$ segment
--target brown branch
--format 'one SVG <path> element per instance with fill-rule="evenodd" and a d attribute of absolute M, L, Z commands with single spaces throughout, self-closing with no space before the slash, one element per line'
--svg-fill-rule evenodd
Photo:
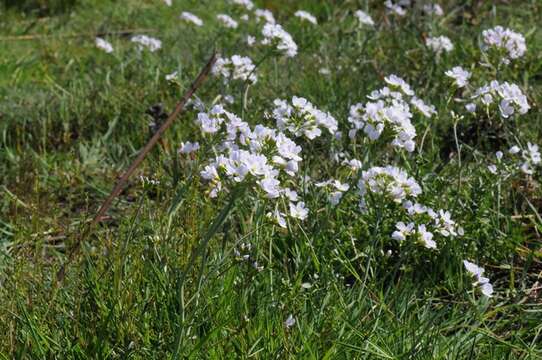
<path fill-rule="evenodd" d="M 66 267 L 71 261 L 80 248 L 83 241 L 91 233 L 93 229 L 101 220 L 111 206 L 113 201 L 122 191 L 125 187 L 128 179 L 134 172 L 150 151 L 156 144 L 164 133 L 172 124 L 178 115 L 182 113 L 187 102 L 206 79 L 216 60 L 216 52 L 214 52 L 205 66 L 177 104 L 173 112 L 168 117 L 141 151 L 137 157 L 126 171 L 117 182 L 111 193 L 102 204 L 96 215 L 90 224 L 77 240 L 68 255 L 68 259 L 62 266 L 57 275 L 57 279 L 61 281 L 64 277 Z"/>

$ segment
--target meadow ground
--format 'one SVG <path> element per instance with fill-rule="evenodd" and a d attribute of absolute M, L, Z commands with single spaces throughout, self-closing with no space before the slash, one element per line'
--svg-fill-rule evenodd
<path fill-rule="evenodd" d="M 244 1 L 184 0 L 69 1 L 5 1 L 0 14 L 0 340 L 0 356 L 6 359 L 72 358 L 83 359 L 119 358 L 402 359 L 542 359 L 542 196 L 540 163 L 542 72 L 542 1 L 441 1 L 442 10 L 425 2 L 256 0 L 253 9 Z M 192 102 L 139 167 L 102 222 L 85 239 L 59 282 L 56 275 L 114 184 L 186 90 L 215 48 L 220 56 L 219 62 Z M 158 43 L 139 44 L 133 41 L 138 34 L 162 41 Z"/>

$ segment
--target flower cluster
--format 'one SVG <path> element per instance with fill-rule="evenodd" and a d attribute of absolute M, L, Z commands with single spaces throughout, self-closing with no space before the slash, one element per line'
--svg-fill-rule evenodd
<path fill-rule="evenodd" d="M 542 161 L 542 160 L 538 145 L 527 142 L 527 148 L 521 152 L 523 160 L 523 162 L 520 167 L 521 171 L 531 176 L 534 172 L 534 167 L 538 166 Z"/>
<path fill-rule="evenodd" d="M 429 48 L 438 55 L 442 53 L 443 52 L 450 52 L 454 49 L 454 45 L 453 44 L 449 38 L 445 36 L 440 36 L 436 37 L 427 37 L 425 41 L 426 46 Z"/>
<path fill-rule="evenodd" d="M 491 297 L 493 293 L 493 287 L 488 278 L 484 277 L 483 274 L 485 270 L 474 263 L 464 260 L 463 263 L 467 271 L 471 276 L 475 278 L 473 286 L 480 286 L 480 291 L 481 289 L 482 294 L 488 297 Z"/>
<path fill-rule="evenodd" d="M 355 11 L 354 15 L 358 20 L 361 26 L 362 25 L 374 26 L 375 23 L 374 22 L 371 16 L 365 12 L 361 10 L 356 10 L 358 11 Z"/>
<path fill-rule="evenodd" d="M 294 15 L 299 18 L 303 20 L 305 20 L 315 25 L 317 25 L 317 19 L 313 15 L 306 11 L 301 10 L 297 10 Z"/>
<path fill-rule="evenodd" d="M 433 239 L 433 232 L 428 231 L 425 224 L 421 224 L 416 227 L 413 222 L 406 224 L 400 221 L 396 225 L 397 230 L 392 233 L 392 238 L 399 241 L 403 241 L 412 236 L 417 242 L 421 244 L 425 247 L 429 249 L 436 249 L 437 247 L 436 243 Z"/>
<path fill-rule="evenodd" d="M 200 173 L 201 177 L 210 184 L 209 197 L 216 197 L 220 193 L 241 182 L 255 185 L 264 198 L 277 199 L 282 198 L 288 201 L 289 216 L 303 221 L 308 216 L 308 210 L 303 202 L 298 200 L 297 193 L 281 185 L 281 177 L 285 177 L 289 181 L 294 181 L 298 168 L 298 163 L 302 160 L 300 153 L 302 148 L 280 131 L 257 124 L 252 130 L 249 125 L 234 114 L 227 111 L 221 105 L 216 105 L 208 112 L 198 113 L 197 123 L 204 134 L 217 134 L 218 139 L 225 139 L 218 147 L 220 153 L 206 165 Z M 286 227 L 285 214 L 278 209 L 278 202 L 277 206 L 270 216 L 282 227 Z"/>
<path fill-rule="evenodd" d="M 414 92 L 408 84 L 402 79 L 395 75 L 391 75 L 385 78 L 385 80 L 389 86 L 383 88 L 372 92 L 368 97 L 371 101 L 364 105 L 360 103 L 351 106 L 348 121 L 351 123 L 352 127 L 349 133 L 350 138 L 354 138 L 359 130 L 363 130 L 366 135 L 372 140 L 378 139 L 387 128 L 393 138 L 392 145 L 399 148 L 403 148 L 410 152 L 414 150 L 415 144 L 414 139 L 416 135 L 416 130 L 411 121 L 413 116 L 411 109 L 411 105 L 419 112 L 427 117 L 431 117 L 435 112 L 434 107 L 427 105 L 420 99 L 415 96 Z"/>
<path fill-rule="evenodd" d="M 321 128 L 327 129 L 331 134 L 335 134 L 338 128 L 337 122 L 333 116 L 320 110 L 313 106 L 307 99 L 294 96 L 290 104 L 285 100 L 276 99 L 274 102 L 275 107 L 272 114 L 277 124 L 278 129 L 282 131 L 287 131 L 298 137 L 304 136 L 311 140 L 321 135 Z"/>
<path fill-rule="evenodd" d="M 435 205 L 435 201 L 422 192 L 420 184 L 396 163 L 388 166 L 373 166 L 371 159 L 378 151 L 372 145 L 358 154 L 359 144 L 343 141 L 338 122 L 329 112 L 320 110 L 304 97 L 275 99 L 272 108 L 262 116 L 273 124 L 250 124 L 225 108 L 223 104 L 234 103 L 230 95 L 221 93 L 209 109 L 200 101 L 191 105 L 198 110 L 196 122 L 201 132 L 196 142 L 182 142 L 178 151 L 181 160 L 194 167 L 205 154 L 212 154 L 198 171 L 210 197 L 214 198 L 240 188 L 244 189 L 246 197 L 259 200 L 268 219 L 283 228 L 288 228 L 292 221 L 308 219 L 309 211 L 300 193 L 311 194 L 311 203 L 324 199 L 332 207 L 350 204 L 345 197 L 359 198 L 359 206 L 370 228 L 371 217 L 366 214 L 372 207 L 378 210 L 369 214 L 386 217 L 384 227 L 390 229 L 391 238 L 402 244 L 415 243 L 426 249 L 436 250 L 442 247 L 442 243 L 463 235 L 463 229 L 453 220 L 450 212 Z M 435 107 L 422 101 L 405 80 L 393 74 L 386 77 L 383 87 L 370 93 L 363 103 L 349 104 L 349 138 L 354 139 L 360 132 L 371 141 L 379 139 L 394 148 L 413 152 L 416 145 L 416 123 L 421 117 L 432 118 L 436 113 Z M 269 47 L 263 62 L 269 55 L 293 58 L 298 54 L 298 47 L 292 36 L 278 23 L 270 10 L 256 8 L 251 0 L 227 0 L 238 6 L 235 18 L 225 13 L 216 15 L 217 23 L 226 28 L 237 29 L 241 25 L 251 29 L 258 28 L 262 33 L 241 33 L 238 39 L 252 47 L 260 44 Z M 455 66 L 444 73 L 454 84 L 453 92 L 463 95 L 468 111 L 475 112 L 480 105 L 497 107 L 504 118 L 528 112 L 530 108 L 526 97 L 516 84 L 494 81 L 477 89 L 469 83 L 471 79 L 486 78 L 475 73 L 475 65 L 468 67 Z M 217 59 L 211 73 L 228 84 L 237 80 L 252 84 L 258 81 L 255 65 L 249 56 L 235 55 Z M 506 60 L 520 58 L 526 52 L 525 40 L 522 35 L 500 26 L 483 32 L 484 49 L 494 48 L 506 55 Z M 310 176 L 321 176 L 319 169 L 299 169 L 304 162 L 301 145 L 320 137 L 327 132 L 335 139 L 328 143 L 330 164 L 326 164 L 324 181 L 313 181 Z M 410 0 L 385 0 L 384 5 L 390 15 L 405 16 L 408 9 L 420 9 L 424 14 L 421 19 L 438 28 L 432 16 L 443 16 L 443 9 L 436 3 L 415 4 Z M 538 146 L 528 143 L 524 150 L 516 146 L 507 151 L 516 158 L 510 161 L 515 173 L 533 174 L 542 161 Z M 446 35 L 425 38 L 425 51 L 437 55 L 453 51 L 454 45 Z M 482 276 L 483 269 L 465 260 L 465 267 L 474 276 L 483 293 L 490 296 L 493 291 L 488 279 Z M 353 26 L 375 26 L 375 21 L 368 13 L 357 9 L 350 20 Z M 243 261 L 252 261 L 250 244 L 241 244 L 234 254 Z M 307 11 L 299 10 L 292 15 L 301 20 L 318 26 L 318 19 Z M 334 68 L 332 61 L 320 59 L 320 75 L 331 75 Z M 183 12 L 180 19 L 201 27 L 204 22 L 192 13 Z M 109 53 L 113 48 L 104 39 L 96 39 L 96 46 Z M 497 152 L 497 164 L 489 168 L 491 172 L 500 170 L 497 165 L 505 167 L 502 152 Z M 402 163 L 413 164 L 404 153 L 395 158 Z M 152 47 L 149 40 L 139 40 L 140 46 Z M 176 72 L 165 76 L 173 81 L 177 78 Z M 345 69 L 342 63 L 336 65 L 336 69 Z M 383 28 L 390 24 L 386 16 Z M 221 88 L 231 90 L 227 85 Z"/>
<path fill-rule="evenodd" d="M 405 200 L 411 197 L 416 197 L 421 194 L 422 190 L 418 183 L 403 170 L 393 166 L 388 166 L 384 167 L 374 167 L 362 172 L 361 178 L 358 182 L 358 193 L 360 196 L 360 209 L 366 210 L 366 202 L 365 195 L 369 192 L 375 194 L 381 195 L 391 200 L 396 203 L 400 203 Z"/>
<path fill-rule="evenodd" d="M 453 79 L 456 86 L 459 88 L 465 87 L 469 82 L 469 80 L 472 76 L 471 72 L 468 71 L 464 69 L 460 66 L 457 66 L 452 68 L 452 69 L 445 72 L 445 75 Z"/>
<path fill-rule="evenodd" d="M 392 234 L 392 238 L 399 241 L 403 241 L 414 234 L 414 239 L 425 247 L 431 249 L 437 249 L 437 243 L 433 239 L 435 232 L 445 237 L 454 236 L 459 236 L 463 235 L 463 229 L 452 220 L 450 212 L 445 210 L 440 210 L 436 211 L 429 207 L 408 200 L 403 202 L 403 206 L 410 220 L 406 225 L 401 221 L 396 224 L 396 230 Z M 417 232 L 415 229 L 417 225 Z"/>
<path fill-rule="evenodd" d="M 258 21 L 262 19 L 268 24 L 276 24 L 276 21 L 273 14 L 270 10 L 264 9 L 256 9 L 254 12 L 255 18 L 256 16 L 256 21 Z"/>
<path fill-rule="evenodd" d="M 107 41 L 102 38 L 97 37 L 95 40 L 96 46 L 101 49 L 107 53 L 112 53 L 113 51 L 113 46 Z"/>
<path fill-rule="evenodd" d="M 357 159 L 344 159 L 341 163 L 342 165 L 347 166 L 350 170 L 351 172 L 355 173 L 361 169 L 362 165 L 361 161 L 360 161 Z"/>
<path fill-rule="evenodd" d="M 294 41 L 290 34 L 283 29 L 281 25 L 267 22 L 264 26 L 262 32 L 264 38 L 261 44 L 273 46 L 281 53 L 288 57 L 295 57 L 297 53 L 298 49 L 297 45 Z"/>
<path fill-rule="evenodd" d="M 180 19 L 188 22 L 199 27 L 203 25 L 203 21 L 200 18 L 193 14 L 189 12 L 183 11 L 179 17 Z"/>
<path fill-rule="evenodd" d="M 136 35 L 131 38 L 131 41 L 139 45 L 139 50 L 142 50 L 146 48 L 150 51 L 154 52 L 160 49 L 162 45 L 161 41 L 155 38 L 150 37 L 145 35 Z"/>
<path fill-rule="evenodd" d="M 255 72 L 256 68 L 252 61 L 249 57 L 243 57 L 239 55 L 234 55 L 230 58 L 218 58 L 213 67 L 212 72 L 215 76 L 222 76 L 225 84 L 232 80 L 240 80 L 249 82 L 253 84 L 257 82 L 257 76 Z"/>
<path fill-rule="evenodd" d="M 503 118 L 508 118 L 516 113 L 523 114 L 527 113 L 530 108 L 526 97 L 517 85 L 508 83 L 509 82 L 500 83 L 495 80 L 486 85 L 478 88 L 472 98 L 475 102 L 479 102 L 488 107 L 497 102 L 500 113 Z M 471 110 L 476 109 L 471 107 Z"/>
<path fill-rule="evenodd" d="M 179 146 L 178 153 L 181 154 L 188 154 L 193 153 L 199 150 L 200 146 L 198 142 L 193 142 L 195 143 L 189 142 L 182 142 L 180 148 Z"/>
<path fill-rule="evenodd" d="M 524 36 L 507 28 L 503 28 L 502 26 L 497 26 L 492 29 L 484 30 L 482 33 L 484 44 L 483 49 L 488 49 L 492 48 L 501 51 L 505 51 L 508 56 L 501 60 L 503 63 L 508 64 L 512 60 L 517 59 L 523 56 L 527 50 Z"/>
<path fill-rule="evenodd" d="M 166 81 L 170 81 L 173 82 L 177 80 L 178 80 L 178 71 L 173 71 L 172 73 L 168 74 L 165 75 L 165 77 Z"/>
<path fill-rule="evenodd" d="M 395 15 L 401 16 L 401 17 L 406 15 L 406 9 L 403 7 L 411 5 L 410 4 L 410 0 L 400 0 L 396 3 L 395 3 L 390 0 L 386 0 L 384 3 L 385 7 L 387 8 L 389 12 Z"/>
<path fill-rule="evenodd" d="M 495 162 L 487 166 L 488 170 L 493 174 L 505 177 L 512 175 L 518 171 L 518 170 L 527 175 L 531 175 L 535 173 L 535 168 L 542 163 L 542 157 L 538 145 L 528 142 L 526 148 L 522 150 L 519 146 L 515 145 L 511 147 L 506 153 L 510 156 L 505 158 L 505 154 L 501 151 L 497 151 L 495 154 Z"/>
<path fill-rule="evenodd" d="M 216 17 L 217 19 L 224 27 L 232 29 L 236 29 L 238 26 L 238 22 L 236 21 L 228 15 L 226 14 L 218 14 Z"/>
<path fill-rule="evenodd" d="M 252 10 L 254 7 L 254 5 L 252 1 L 250 0 L 230 0 L 231 3 L 237 5 L 239 5 L 247 9 L 248 10 Z"/>

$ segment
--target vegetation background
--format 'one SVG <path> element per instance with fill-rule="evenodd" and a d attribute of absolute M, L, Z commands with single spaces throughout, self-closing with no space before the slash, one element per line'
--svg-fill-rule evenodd
<path fill-rule="evenodd" d="M 477 63 L 481 30 L 498 25 L 508 26 L 527 36 L 527 57 L 507 69 L 506 78 L 526 89 L 532 110 L 513 124 L 524 141 L 540 142 L 542 116 L 539 107 L 542 91 L 542 1 L 445 1 L 445 16 L 429 21 L 413 10 L 401 21 L 388 17 L 381 1 L 257 1 L 258 6 L 270 9 L 301 47 L 295 60 L 274 59 L 261 64 L 258 83 L 250 89 L 250 110 L 243 115 L 253 124 L 260 122 L 274 99 L 300 95 L 332 113 L 345 129 L 348 107 L 381 86 L 384 75 L 398 73 L 439 110 L 438 120 L 422 124 L 423 150 L 403 159 L 375 151 L 363 161 L 381 165 L 396 159 L 445 206 L 465 229 L 466 237 L 428 257 L 412 259 L 382 257 L 382 239 L 388 237 L 395 223 L 384 218 L 375 229 L 362 220 L 354 209 L 322 207 L 315 196 L 306 200 L 312 212 L 309 220 L 286 234 L 264 224 L 257 204 L 238 196 L 219 206 L 204 195 L 197 175 L 191 176 L 178 160 L 177 145 L 194 137 L 193 110 L 180 117 L 145 162 L 104 221 L 85 244 L 60 284 L 55 276 L 84 224 L 91 218 L 122 172 L 153 133 L 147 109 L 159 102 L 170 111 L 215 47 L 229 55 L 248 52 L 238 33 L 221 30 L 214 17 L 219 13 L 231 13 L 231 5 L 217 0 L 174 0 L 172 8 L 157 0 L 93 0 L 21 1 L 5 0 L 0 15 L 0 290 L 0 356 L 6 359 L 79 358 L 217 358 L 524 359 L 542 359 L 542 258 L 540 232 L 542 228 L 540 173 L 524 181 L 502 181 L 487 171 L 487 155 L 509 146 L 496 128 L 482 128 L 466 121 L 454 127 L 450 102 L 450 83 L 443 73 L 453 66 Z M 484 266 L 496 288 L 496 297 L 489 299 L 475 295 L 460 262 L 472 254 Z M 116 50 L 109 55 L 95 47 L 95 35 L 117 31 L 144 33 L 161 39 L 164 47 L 156 53 L 138 52 L 125 34 L 104 35 Z M 451 37 L 457 49 L 438 60 L 424 48 L 423 40 L 431 31 Z M 314 146 L 307 167 L 329 176 L 324 147 Z M 359 8 L 368 11 L 377 23 L 376 30 L 359 30 L 351 14 Z M 252 243 L 251 255 L 265 268 L 260 272 L 234 255 L 241 243 Z M 223 84 L 210 78 L 197 95 L 211 102 Z M 308 10 L 320 20 L 317 27 L 302 24 L 291 15 L 298 9 Z M 178 20 L 181 11 L 192 11 L 205 21 L 199 29 Z M 178 84 L 167 83 L 163 77 L 178 69 Z M 159 184 L 142 183 L 138 176 L 159 180 Z M 322 66 L 332 70 L 328 77 L 318 72 Z"/>

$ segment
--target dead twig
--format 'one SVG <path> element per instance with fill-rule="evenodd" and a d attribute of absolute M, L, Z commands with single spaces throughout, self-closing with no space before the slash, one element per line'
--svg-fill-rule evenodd
<path fill-rule="evenodd" d="M 92 221 L 77 240 L 71 249 L 65 262 L 57 274 L 57 280 L 62 281 L 64 277 L 66 268 L 70 263 L 75 255 L 79 250 L 84 239 L 91 234 L 92 230 L 101 220 L 110 207 L 113 201 L 122 191 L 126 185 L 128 179 L 134 172 L 150 151 L 156 144 L 163 134 L 172 124 L 178 115 L 182 113 L 187 102 L 205 80 L 210 72 L 216 60 L 216 52 L 214 52 L 205 66 L 177 104 L 173 112 L 168 117 L 166 121 L 159 128 L 141 151 L 137 157 L 126 171 L 117 182 L 115 186 L 110 194 L 103 203 Z"/>

